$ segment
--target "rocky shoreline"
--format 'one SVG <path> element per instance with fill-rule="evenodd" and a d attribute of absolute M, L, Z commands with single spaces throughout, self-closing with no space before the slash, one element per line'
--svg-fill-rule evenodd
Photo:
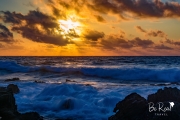
<path fill-rule="evenodd" d="M 6 87 L 0 87 L 0 120 L 43 120 L 43 117 L 41 116 L 36 112 L 19 113 L 17 110 L 17 107 L 13 93 L 15 94 L 19 92 L 19 87 L 18 89 L 17 85 L 11 84 Z"/>
<path fill-rule="evenodd" d="M 123 100 L 118 102 L 115 107 L 114 110 L 115 114 L 106 119 L 111 120 L 180 120 L 180 90 L 176 88 L 166 87 L 163 88 L 165 89 L 159 89 L 156 93 L 148 95 L 148 98 L 146 99 L 138 94 L 136 93 L 132 93 L 126 96 Z M 17 107 L 13 93 L 14 94 L 18 94 L 20 91 L 17 85 L 11 84 L 10 84 L 6 87 L 0 87 L 0 120 L 41 120 L 45 119 L 36 112 L 33 112 L 21 113 L 17 111 Z"/>
<path fill-rule="evenodd" d="M 176 88 L 166 87 L 163 89 L 159 89 L 156 93 L 148 95 L 148 96 L 147 100 L 138 94 L 136 93 L 132 93 L 129 95 L 125 97 L 125 99 L 117 103 L 115 108 L 114 109 L 115 114 L 108 118 L 108 120 L 180 120 L 180 90 Z"/>

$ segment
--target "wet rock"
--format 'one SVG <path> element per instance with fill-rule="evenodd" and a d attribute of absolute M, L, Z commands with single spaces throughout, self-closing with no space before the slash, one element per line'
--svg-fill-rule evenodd
<path fill-rule="evenodd" d="M 147 120 L 180 120 L 180 103 L 176 102 L 174 102 L 175 105 L 174 106 L 170 108 L 170 102 L 169 104 L 169 102 L 159 102 L 155 104 L 154 107 L 157 108 L 157 109 L 156 111 L 148 112 L 147 115 L 147 117 L 148 115 Z M 166 112 L 165 107 L 166 108 L 168 108 L 172 109 L 169 111 L 168 109 Z M 165 111 L 159 110 L 158 110 L 160 108 L 162 107 L 163 110 L 165 110 Z M 160 105 L 161 107 L 159 107 Z"/>
<path fill-rule="evenodd" d="M 75 82 L 77 81 L 66 79 L 66 82 Z"/>
<path fill-rule="evenodd" d="M 8 87 L 0 87 L 0 116 L 1 120 L 43 120 L 43 119 L 39 114 L 35 112 L 31 112 L 22 114 L 17 111 L 17 106 L 15 102 L 15 99 L 13 95 L 13 91 L 10 89 L 11 87 L 8 89 Z M 9 86 L 17 86 L 12 84 L 12 85 Z M 17 91 L 17 88 L 16 89 Z"/>
<path fill-rule="evenodd" d="M 38 83 L 46 83 L 43 81 L 36 80 L 33 82 Z"/>
<path fill-rule="evenodd" d="M 2 120 L 8 120 L 15 119 L 18 114 L 19 116 L 18 110 L 17 112 L 17 107 L 15 103 L 15 99 L 13 95 L 12 91 L 9 90 L 5 88 L 1 88 L 0 91 L 0 115 L 2 118 Z"/>
<path fill-rule="evenodd" d="M 43 120 L 43 116 L 42 118 L 37 112 L 30 112 L 22 114 L 19 116 L 19 120 Z"/>
<path fill-rule="evenodd" d="M 8 90 L 12 90 L 13 93 L 16 94 L 20 92 L 20 91 L 17 85 L 11 84 L 10 83 L 7 87 Z"/>
<path fill-rule="evenodd" d="M 73 109 L 74 104 L 72 99 L 67 99 L 67 101 L 66 99 L 62 105 L 62 109 L 66 110 L 71 109 Z"/>
<path fill-rule="evenodd" d="M 7 82 L 12 81 L 19 81 L 21 79 L 17 78 L 11 78 L 13 79 L 8 79 L 4 80 Z"/>
<path fill-rule="evenodd" d="M 109 120 L 144 120 L 142 119 L 146 118 L 146 114 L 145 114 L 148 109 L 147 110 L 148 104 L 145 98 L 141 97 L 140 95 L 136 93 L 131 93 L 133 94 L 128 95 L 125 99 L 117 103 L 115 109 L 114 107 L 114 112 L 118 112 L 114 115 L 110 117 L 109 116 Z"/>
<path fill-rule="evenodd" d="M 175 87 L 175 88 L 168 87 L 170 88 L 166 87 L 164 89 L 160 89 L 154 94 L 148 95 L 148 100 L 147 98 L 148 102 L 155 102 L 153 103 L 162 102 L 172 101 L 175 102 L 180 102 L 180 90 Z"/>
<path fill-rule="evenodd" d="M 170 88 L 165 87 L 164 89 L 159 89 L 156 93 L 149 95 L 147 100 L 136 93 L 133 93 L 129 95 L 123 100 L 117 103 L 115 108 L 114 109 L 115 115 L 111 116 L 108 120 L 180 120 L 180 90 L 176 88 L 174 88 L 168 87 Z M 151 106 L 153 109 L 150 110 Z"/>

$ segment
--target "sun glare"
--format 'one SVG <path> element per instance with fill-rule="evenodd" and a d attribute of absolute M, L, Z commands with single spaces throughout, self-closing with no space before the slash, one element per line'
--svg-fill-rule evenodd
<path fill-rule="evenodd" d="M 73 33 L 79 35 L 81 32 L 79 28 L 80 27 L 80 23 L 75 21 L 69 20 L 58 20 L 60 25 L 61 30 L 62 28 L 61 34 L 63 35 L 74 34 L 71 32 L 75 32 Z"/>

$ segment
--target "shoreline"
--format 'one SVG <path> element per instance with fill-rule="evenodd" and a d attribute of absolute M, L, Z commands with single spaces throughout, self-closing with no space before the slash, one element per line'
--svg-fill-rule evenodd
<path fill-rule="evenodd" d="M 74 113 L 71 114 L 71 112 L 78 110 L 80 108 L 77 108 L 77 104 L 81 103 L 80 102 L 79 100 L 77 101 L 72 97 L 73 98 L 65 99 L 65 101 L 60 105 L 64 105 L 64 108 L 61 107 L 61 109 L 56 109 L 59 111 L 64 111 L 70 112 L 69 115 L 71 116 L 67 117 L 68 116 L 64 117 L 62 115 L 62 118 L 58 117 L 50 117 L 46 116 L 45 115 L 44 120 L 65 119 L 65 118 L 68 119 L 76 120 L 76 119 L 75 115 L 73 118 L 72 116 Z M 127 101 L 126 97 L 130 96 L 131 99 L 136 98 L 135 101 L 138 101 L 140 98 L 140 101 L 145 101 L 146 105 L 145 105 L 147 108 L 147 103 L 145 98 L 141 96 L 137 93 L 135 94 L 132 92 L 130 93 L 124 94 L 125 97 L 120 96 L 115 99 L 120 99 L 115 102 L 111 101 L 114 99 L 110 99 L 108 100 L 107 98 L 101 97 L 102 100 L 105 100 L 105 101 L 101 102 L 104 104 L 102 106 L 109 105 L 111 104 L 110 108 L 112 108 L 112 109 L 108 109 L 112 111 L 114 107 L 114 110 L 120 102 L 121 103 L 123 101 Z M 126 106 L 131 106 L 130 109 L 128 107 L 128 111 L 126 107 L 124 108 L 123 108 L 127 114 L 133 113 L 132 109 L 133 111 L 134 109 L 134 113 L 137 114 L 136 112 L 138 108 L 134 108 L 133 106 L 134 106 L 133 102 L 128 103 L 128 104 L 125 102 Z M 117 120 L 112 116 L 118 117 L 117 116 L 121 113 L 117 112 L 113 115 L 113 112 L 108 111 L 104 109 L 105 111 L 103 112 L 107 113 L 108 112 L 108 117 L 105 118 L 111 120 Z M 52 86 L 52 88 L 48 87 L 45 87 L 45 88 L 40 94 L 39 93 L 40 97 L 44 90 L 44 92 L 48 92 L 47 89 L 51 89 L 50 91 L 55 87 L 56 90 L 60 89 L 63 85 L 62 84 L 58 85 L 56 86 L 58 87 Z M 83 89 L 90 89 L 87 91 L 91 90 L 91 92 L 95 92 L 97 91 L 95 90 L 92 91 L 92 87 L 94 89 L 93 87 L 89 86 L 84 86 L 84 88 L 82 84 Z M 21 90 L 20 88 L 20 93 L 17 94 L 15 94 L 16 97 L 19 96 L 17 100 L 15 101 L 19 103 L 21 101 L 16 101 L 21 99 L 19 98 L 23 97 L 19 95 L 22 91 L 23 93 L 23 89 Z M 63 86 L 65 87 L 73 87 L 78 86 L 71 84 L 67 84 Z M 35 86 L 40 85 L 46 84 L 44 83 L 36 83 L 34 84 Z M 41 109 L 43 108 L 47 108 L 45 107 L 48 106 L 42 103 Z M 65 98 L 61 97 L 58 97 L 57 100 L 62 101 L 60 100 Z M 16 107 L 26 108 L 26 106 L 19 106 L 19 105 Z M 141 102 L 137 104 L 139 107 L 143 105 L 144 104 L 140 104 Z M 176 93 L 180 91 L 180 90 L 176 89 L 176 91 L 172 93 Z M 155 115 L 160 115 L 160 113 L 152 113 Z M 82 120 L 87 119 L 88 117 L 86 118 L 85 115 L 83 119 L 82 117 Z M 163 89 L 162 90 L 158 89 L 157 91 L 163 91 Z M 38 106 L 35 106 L 33 105 L 35 108 L 39 106 L 40 107 L 37 103 Z M 161 89 L 164 86 L 160 86 Z M 180 103 L 176 103 L 177 106 Z M 163 88 L 165 89 L 167 89 L 167 87 Z M 90 97 L 92 95 L 90 94 L 89 94 Z M 134 116 L 132 115 L 127 115 L 130 116 Z M 33 113 L 28 113 L 30 114 L 34 113 L 32 112 Z M 79 94 L 80 93 L 76 94 L 79 95 Z M 94 94 L 94 93 L 92 94 L 93 96 Z M 106 101 L 105 105 L 104 103 Z M 87 115 L 89 114 L 87 113 L 86 113 Z M 172 94 L 168 95 L 169 96 Z M 79 119 L 81 118 L 76 118 Z M 168 88 L 170 88 L 169 86 Z M 157 93 L 156 91 L 155 93 Z M 65 92 L 64 94 L 66 94 Z M 133 95 L 131 95 L 132 93 Z M 134 94 L 135 96 L 133 96 Z M 165 102 L 167 102 L 166 100 Z M 176 102 L 175 100 L 174 102 Z M 83 104 L 85 104 L 84 102 Z M 88 104 L 90 104 L 89 102 Z M 92 114 L 91 112 L 90 114 Z M 162 117 L 161 115 L 160 117 Z M 168 117 L 167 115 L 166 117 Z M 143 118 L 142 120 L 144 120 Z M 68 94 L 68 91 L 67 92 Z M 148 98 L 147 99 L 148 101 Z M 131 113 L 128 113 L 129 112 Z M 147 112 L 146 113 L 147 115 Z M 151 115 L 152 117 L 152 114 Z M 137 115 L 136 116 L 137 118 Z"/>

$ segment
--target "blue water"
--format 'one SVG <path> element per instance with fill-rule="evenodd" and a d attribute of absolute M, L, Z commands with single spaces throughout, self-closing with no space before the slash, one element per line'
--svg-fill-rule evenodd
<path fill-rule="evenodd" d="M 154 81 L 161 82 L 159 81 L 179 82 L 180 80 L 180 57 L 0 57 L 0 71 L 2 71 L 10 74 L 11 73 L 25 73 L 42 72 L 57 73 L 61 74 L 64 73 L 72 75 L 80 74 L 87 77 L 88 76 L 111 79 L 112 81 L 114 80 L 122 82 L 123 81 L 149 81 Z"/>
<path fill-rule="evenodd" d="M 6 86 L 11 83 L 19 85 L 20 93 L 15 95 L 17 105 L 20 112 L 37 111 L 48 120 L 60 118 L 68 118 L 76 120 L 107 120 L 107 118 L 113 114 L 113 110 L 117 102 L 123 99 L 127 95 L 133 92 L 136 92 L 146 98 L 150 94 L 156 92 L 159 88 L 163 88 L 165 86 L 180 88 L 178 83 L 180 82 L 180 57 L 0 57 L 0 82 L 1 86 Z M 17 77 L 21 80 L 17 81 L 5 82 L 6 79 L 11 79 Z M 38 81 L 42 83 L 34 82 Z"/>

